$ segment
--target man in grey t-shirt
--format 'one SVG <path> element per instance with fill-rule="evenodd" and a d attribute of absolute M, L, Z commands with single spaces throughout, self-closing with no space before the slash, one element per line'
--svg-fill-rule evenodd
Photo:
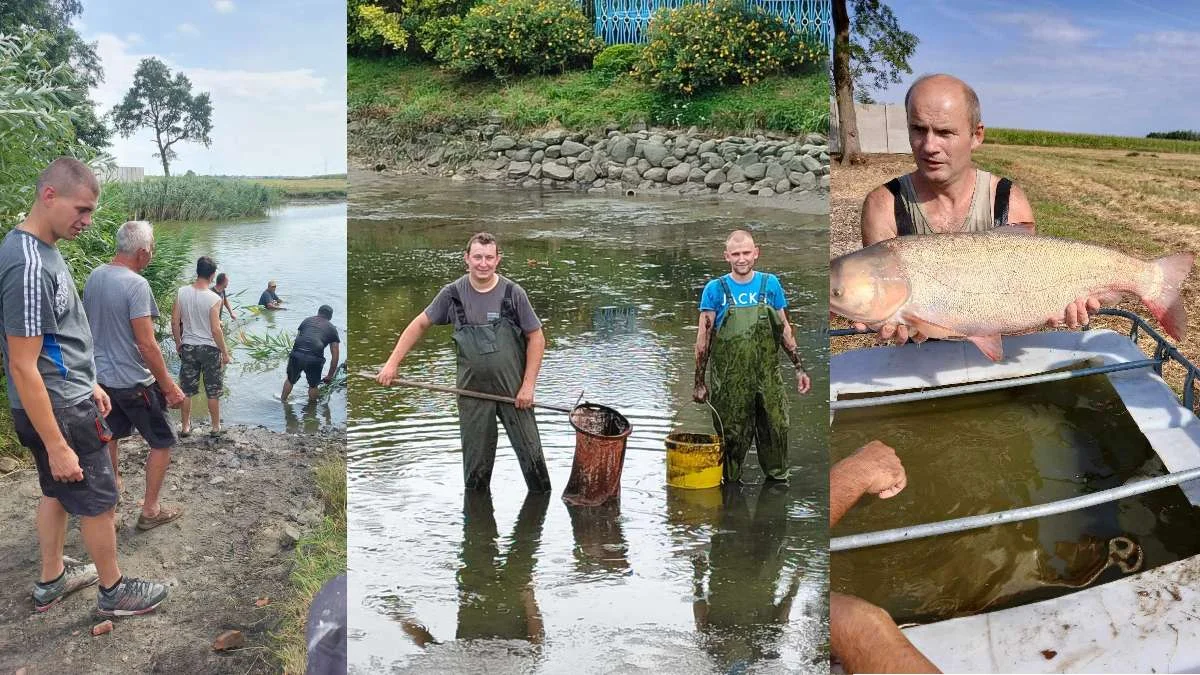
<path fill-rule="evenodd" d="M 185 395 L 169 374 L 155 335 L 154 321 L 159 311 L 148 282 L 140 273 L 150 264 L 154 250 L 153 229 L 147 221 L 129 221 L 116 230 L 117 252 L 111 263 L 93 269 L 84 290 L 84 304 L 94 340 L 98 382 L 112 400 L 112 410 L 105 419 L 114 433 L 108 449 L 118 482 L 118 491 L 122 490 L 119 467 L 119 440 L 129 436 L 135 427 L 151 449 L 146 462 L 146 487 L 137 529 L 148 530 L 176 519 L 183 513 L 180 507 L 160 505 L 159 494 L 170 460 L 170 449 L 177 441 L 166 411 L 168 407 L 179 407 Z"/>
<path fill-rule="evenodd" d="M 531 492 L 549 492 L 550 483 L 533 410 L 534 390 L 545 347 L 541 325 L 523 288 L 496 273 L 500 258 L 497 240 L 489 233 L 478 233 L 469 240 L 464 257 L 469 273 L 443 288 L 424 312 L 417 316 L 402 333 L 389 359 L 377 375 L 377 381 L 387 386 L 394 381 L 398 365 L 431 324 L 453 324 L 458 366 L 457 386 L 461 389 L 515 398 L 515 405 L 460 395 L 458 400 L 465 486 L 469 489 L 488 490 L 497 441 L 496 417 L 502 422 L 517 455 L 527 487 Z"/>
<path fill-rule="evenodd" d="M 0 246 L 0 331 L 15 430 L 22 444 L 31 450 L 43 495 L 37 509 L 36 525 L 42 554 L 40 576 L 33 589 L 34 609 L 45 612 L 73 591 L 99 582 L 98 612 L 118 616 L 146 613 L 158 606 L 168 596 L 165 585 L 123 576 L 117 561 L 113 505 L 117 502 L 115 474 L 105 446 L 110 436 L 103 418 L 110 410 L 110 399 L 96 383 L 90 329 L 72 278 L 56 244 L 61 239 L 73 240 L 89 226 L 99 198 L 99 185 L 90 168 L 75 159 L 63 157 L 52 162 L 38 177 L 35 202 L 25 220 L 6 235 Z M 63 553 L 68 514 L 78 516 L 84 545 L 95 564 L 66 564 Z"/>

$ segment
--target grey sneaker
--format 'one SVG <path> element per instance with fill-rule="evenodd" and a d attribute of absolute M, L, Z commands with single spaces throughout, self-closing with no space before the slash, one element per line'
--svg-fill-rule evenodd
<path fill-rule="evenodd" d="M 123 577 L 116 587 L 106 593 L 102 588 L 98 595 L 98 613 L 105 616 L 133 616 L 147 613 L 153 610 L 166 599 L 168 594 L 167 587 L 160 583 L 128 577 Z"/>
<path fill-rule="evenodd" d="M 32 595 L 36 611 L 41 612 L 47 611 L 67 595 L 75 591 L 97 583 L 98 576 L 95 564 L 86 564 L 64 557 L 64 573 L 59 579 L 48 584 L 35 583 Z"/>

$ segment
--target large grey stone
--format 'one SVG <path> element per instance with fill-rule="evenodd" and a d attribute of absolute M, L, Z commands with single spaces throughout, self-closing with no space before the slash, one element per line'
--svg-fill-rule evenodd
<path fill-rule="evenodd" d="M 550 145 L 545 150 L 545 159 L 558 159 L 561 155 L 561 145 Z"/>
<path fill-rule="evenodd" d="M 795 187 L 806 189 L 812 189 L 816 187 L 817 183 L 817 178 L 814 173 L 796 172 L 789 172 L 789 182 Z"/>
<path fill-rule="evenodd" d="M 631 185 L 635 185 L 641 181 L 641 177 L 635 168 L 629 167 L 625 167 L 620 174 L 620 178 L 623 183 Z"/>
<path fill-rule="evenodd" d="M 688 175 L 688 183 L 703 183 L 707 174 L 707 172 L 697 166 L 693 166 Z"/>
<path fill-rule="evenodd" d="M 673 185 L 678 185 L 686 182 L 691 171 L 691 167 L 687 163 L 682 163 L 669 170 L 667 174 L 667 182 Z"/>
<path fill-rule="evenodd" d="M 818 180 L 818 185 L 821 189 L 828 190 L 830 187 L 830 175 L 822 175 Z"/>
<path fill-rule="evenodd" d="M 650 162 L 643 158 L 637 161 L 636 167 L 640 175 L 644 175 L 652 166 Z"/>
<path fill-rule="evenodd" d="M 804 144 L 821 145 L 827 145 L 828 143 L 827 137 L 823 134 L 814 132 L 806 135 L 804 139 Z"/>
<path fill-rule="evenodd" d="M 498 135 L 492 138 L 489 149 L 495 151 L 501 151 L 510 149 L 515 147 L 517 143 L 515 139 L 506 135 Z"/>
<path fill-rule="evenodd" d="M 767 165 L 763 163 L 759 162 L 748 165 L 744 165 L 743 170 L 744 170 L 746 179 L 755 180 L 761 179 L 766 175 Z"/>
<path fill-rule="evenodd" d="M 677 147 L 672 150 L 672 154 L 676 159 L 683 160 L 687 157 L 687 152 L 686 148 L 681 147 Z"/>
<path fill-rule="evenodd" d="M 550 145 L 540 140 L 535 140 L 530 143 L 530 148 L 535 151 L 539 150 L 543 150 Z"/>
<path fill-rule="evenodd" d="M 680 160 L 673 156 L 668 156 L 662 160 L 661 164 L 662 168 L 671 169 L 681 164 Z"/>
<path fill-rule="evenodd" d="M 590 149 L 584 151 L 578 155 L 578 159 L 582 162 L 587 162 L 592 161 L 593 157 L 593 151 Z"/>
<path fill-rule="evenodd" d="M 775 192 L 772 188 L 768 187 L 764 187 L 757 190 L 758 196 L 767 197 L 774 196 Z"/>
<path fill-rule="evenodd" d="M 535 179 L 542 179 L 542 172 L 543 168 L 541 164 L 533 164 L 530 169 L 528 174 L 530 178 Z"/>
<path fill-rule="evenodd" d="M 711 188 L 716 188 L 727 181 L 725 172 L 719 169 L 713 169 L 706 174 L 704 180 L 705 185 Z"/>
<path fill-rule="evenodd" d="M 532 163 L 536 164 L 540 164 L 544 160 L 545 156 L 544 150 L 535 150 L 532 154 L 530 159 Z"/>
<path fill-rule="evenodd" d="M 576 181 L 585 182 L 591 182 L 597 178 L 597 173 L 594 167 L 590 164 L 580 164 L 574 171 L 574 177 Z"/>
<path fill-rule="evenodd" d="M 735 164 L 728 168 L 726 180 L 731 183 L 738 183 L 744 181 L 746 177 L 744 170 L 739 165 Z"/>
<path fill-rule="evenodd" d="M 754 152 L 751 152 L 744 154 L 736 160 L 736 163 L 744 168 L 760 162 L 760 156 Z"/>
<path fill-rule="evenodd" d="M 699 140 L 693 139 L 686 145 L 686 150 L 687 154 L 698 154 L 701 143 Z"/>
<path fill-rule="evenodd" d="M 573 169 L 581 163 L 577 157 L 566 157 L 558 160 L 558 162 L 563 163 L 570 168 Z"/>
<path fill-rule="evenodd" d="M 583 152 L 589 150 L 588 146 L 571 140 L 567 140 L 562 143 L 560 152 L 562 156 L 569 157 L 578 156 Z"/>
<path fill-rule="evenodd" d="M 765 175 L 768 178 L 778 181 L 787 178 L 787 169 L 781 164 L 772 162 L 772 163 L 767 164 Z"/>
<path fill-rule="evenodd" d="M 642 151 L 642 155 L 653 167 L 661 166 L 662 161 L 670 154 L 670 150 L 660 143 L 647 142 Z"/>
<path fill-rule="evenodd" d="M 558 181 L 563 181 L 571 179 L 574 174 L 573 170 L 569 167 L 557 164 L 543 164 L 543 175 Z"/>
<path fill-rule="evenodd" d="M 660 167 L 654 167 L 647 170 L 643 175 L 644 178 L 656 182 L 663 182 L 667 177 L 668 171 Z"/>
<path fill-rule="evenodd" d="M 507 174 L 509 178 L 519 178 L 528 175 L 532 165 L 527 161 L 515 161 L 510 163 L 507 169 Z"/>
<path fill-rule="evenodd" d="M 521 162 L 530 161 L 533 154 L 530 148 L 522 148 L 524 149 L 517 150 L 513 153 L 512 158 L 515 161 Z"/>
<path fill-rule="evenodd" d="M 817 171 L 822 167 L 822 163 L 817 158 L 806 155 L 799 158 L 799 159 L 804 171 Z"/>
<path fill-rule="evenodd" d="M 792 186 L 790 182 L 787 178 L 785 178 L 778 181 L 774 188 L 776 192 L 781 194 L 790 190 Z"/>
<path fill-rule="evenodd" d="M 708 152 L 712 152 L 717 146 L 717 142 L 714 140 L 709 140 L 701 143 L 697 149 L 696 152 L 702 155 Z"/>
<path fill-rule="evenodd" d="M 737 182 L 732 184 L 732 191 L 736 193 L 740 193 L 745 192 L 750 188 L 750 184 L 746 182 Z"/>
<path fill-rule="evenodd" d="M 569 132 L 564 129 L 549 129 L 541 135 L 540 140 L 544 141 L 547 145 L 551 145 L 560 144 L 568 138 Z"/>
<path fill-rule="evenodd" d="M 725 194 L 732 191 L 733 187 L 733 184 L 727 182 L 720 185 L 717 190 L 717 194 Z"/>

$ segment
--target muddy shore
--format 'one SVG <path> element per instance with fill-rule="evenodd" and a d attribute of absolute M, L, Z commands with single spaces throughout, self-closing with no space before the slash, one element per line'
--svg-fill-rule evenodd
<path fill-rule="evenodd" d="M 168 582 L 171 595 L 157 611 L 147 616 L 115 619 L 113 631 L 93 638 L 90 629 L 104 619 L 96 614 L 96 586 L 78 591 L 44 614 L 33 612 L 30 591 L 40 564 L 33 516 L 40 493 L 35 470 L 29 464 L 0 479 L 0 517 L 6 535 L 0 543 L 0 672 L 24 671 L 28 675 L 71 672 L 266 673 L 280 670 L 270 653 L 271 634 L 281 622 L 274 605 L 294 591 L 289 581 L 295 541 L 321 522 L 324 512 L 312 470 L 324 459 L 344 452 L 345 432 L 317 435 L 290 435 L 256 427 L 233 426 L 219 440 L 202 433 L 183 440 L 175 448 L 163 490 L 163 502 L 184 507 L 186 513 L 179 520 L 144 533 L 135 528 L 144 486 L 147 445 L 138 437 L 123 441 L 120 460 L 125 489 L 118 510 L 118 551 L 123 574 Z M 227 628 L 244 632 L 245 647 L 221 653 L 212 651 L 212 641 Z M 68 527 L 66 556 L 87 560 L 76 522 Z"/>

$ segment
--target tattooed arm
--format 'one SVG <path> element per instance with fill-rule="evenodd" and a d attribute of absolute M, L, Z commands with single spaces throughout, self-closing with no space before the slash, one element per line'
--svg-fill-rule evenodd
<path fill-rule="evenodd" d="M 804 368 L 798 352 L 797 345 L 790 322 L 785 309 L 777 309 L 778 315 L 782 324 L 782 346 L 797 371 L 797 391 L 801 394 L 807 394 L 811 387 L 811 379 Z"/>
<path fill-rule="evenodd" d="M 708 391 L 705 379 L 707 366 L 713 337 L 715 333 L 715 311 L 705 310 L 700 313 L 695 353 L 696 364 L 693 399 L 697 402 L 706 402 Z"/>

